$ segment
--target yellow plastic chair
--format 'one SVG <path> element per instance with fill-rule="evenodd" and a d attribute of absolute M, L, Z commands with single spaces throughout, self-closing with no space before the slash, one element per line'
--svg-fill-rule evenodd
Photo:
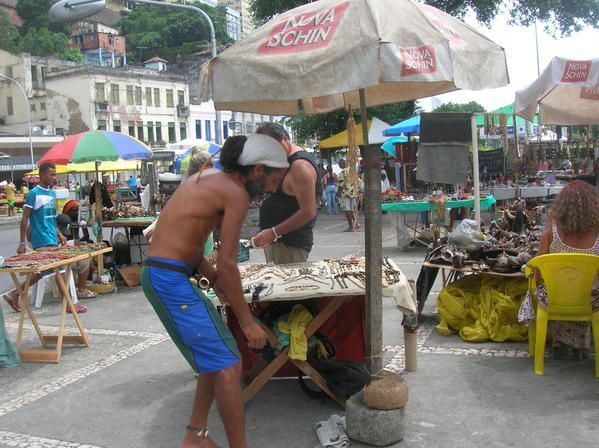
<path fill-rule="evenodd" d="M 535 269 L 540 272 L 547 290 L 548 306 L 545 310 L 538 303 L 536 309 L 536 321 L 529 326 L 529 355 L 534 354 L 534 368 L 537 375 L 544 375 L 544 356 L 548 321 L 582 321 L 591 322 L 595 351 L 595 376 L 599 379 L 599 311 L 593 312 L 591 306 L 591 295 L 593 283 L 599 270 L 599 256 L 594 255 L 570 253 L 558 253 L 539 256 L 529 261 L 525 267 L 524 272 L 529 281 L 529 289 L 532 295 L 536 292 Z"/>

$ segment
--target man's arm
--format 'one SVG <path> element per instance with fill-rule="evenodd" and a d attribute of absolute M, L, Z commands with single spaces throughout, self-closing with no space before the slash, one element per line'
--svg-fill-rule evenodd
<path fill-rule="evenodd" d="M 237 265 L 237 258 L 239 247 L 239 241 L 240 231 L 247 214 L 249 202 L 248 196 L 235 189 L 223 199 L 225 209 L 220 231 L 221 241 L 217 263 L 217 272 L 216 289 L 223 293 L 226 300 L 233 310 L 248 341 L 248 345 L 252 348 L 260 349 L 264 347 L 265 341 L 265 333 L 254 320 L 248 305 L 244 301 L 241 285 L 240 274 Z"/>
<path fill-rule="evenodd" d="M 299 229 L 315 218 L 317 214 L 316 203 L 316 186 L 317 174 L 314 168 L 310 162 L 302 160 L 298 160 L 293 164 L 291 169 L 287 175 L 290 181 L 289 185 L 291 194 L 296 198 L 300 209 L 281 223 L 275 226 L 275 231 L 278 236 L 284 235 Z M 264 247 L 274 242 L 276 237 L 272 229 L 263 229 L 254 239 L 254 244 L 259 247 Z"/>
<path fill-rule="evenodd" d="M 25 205 L 23 208 L 23 213 L 20 225 L 20 239 L 19 245 L 17 249 L 17 254 L 21 254 L 25 253 L 26 249 L 26 238 L 28 222 L 30 216 L 32 211 L 32 207 Z"/>

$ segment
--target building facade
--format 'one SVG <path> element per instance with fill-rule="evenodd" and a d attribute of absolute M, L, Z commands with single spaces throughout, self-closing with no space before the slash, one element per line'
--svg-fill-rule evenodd
<path fill-rule="evenodd" d="M 71 32 L 71 40 L 70 47 L 77 48 L 82 52 L 86 64 L 95 65 L 105 67 L 122 67 L 126 65 L 126 40 L 125 36 L 121 35 L 117 29 L 100 23 L 87 20 L 88 21 L 79 21 L 72 25 Z"/>
<path fill-rule="evenodd" d="M 241 30 L 241 35 L 244 36 L 252 31 L 254 28 L 251 15 L 250 6 L 250 0 L 218 0 L 218 5 L 223 5 L 236 11 L 240 14 Z"/>
<path fill-rule="evenodd" d="M 154 147 L 162 147 L 165 143 L 187 138 L 189 126 L 189 92 L 184 77 L 146 69 L 130 68 L 117 70 L 91 66 L 86 66 L 49 73 L 46 81 L 50 98 L 49 102 L 54 122 L 70 135 L 89 130 L 106 130 L 124 133 L 135 137 Z"/>

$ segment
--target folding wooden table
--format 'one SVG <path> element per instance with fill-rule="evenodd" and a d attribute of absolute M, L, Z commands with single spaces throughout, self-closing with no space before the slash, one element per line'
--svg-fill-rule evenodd
<path fill-rule="evenodd" d="M 103 268 L 103 254 L 111 252 L 113 248 L 104 248 L 62 260 L 43 263 L 35 267 L 11 268 L 1 268 L 0 272 L 6 272 L 10 274 L 16 288 L 19 293 L 21 310 L 19 318 L 19 324 L 16 342 L 16 346 L 22 361 L 29 362 L 43 362 L 56 363 L 60 361 L 62 346 L 64 344 L 82 345 L 88 347 L 90 343 L 70 296 L 68 285 L 72 274 L 72 267 L 74 263 L 98 256 L 98 266 Z M 33 274 L 51 270 L 55 273 L 56 282 L 62 297 L 62 303 L 59 326 L 57 335 L 44 335 L 29 304 L 29 288 Z M 22 348 L 22 340 L 25 315 L 29 316 L 42 346 L 41 348 Z M 79 335 L 64 335 L 65 322 L 67 309 L 71 312 L 74 320 L 79 331 Z M 22 286 L 17 276 L 18 274 L 26 276 Z M 55 348 L 50 348 L 49 345 L 55 345 Z"/>
<path fill-rule="evenodd" d="M 365 332 L 364 323 L 356 321 L 363 318 L 364 310 L 363 303 L 358 305 L 355 301 L 363 301 L 365 296 L 364 282 L 352 274 L 363 274 L 362 267 L 358 267 L 345 260 L 322 261 L 282 265 L 267 265 L 254 271 L 252 274 L 243 276 L 244 299 L 249 303 L 264 305 L 289 301 L 300 304 L 304 301 L 313 301 L 316 309 L 312 311 L 313 317 L 304 330 L 305 335 L 308 339 L 318 331 L 323 333 L 329 319 L 339 312 L 335 326 L 335 330 L 338 347 L 344 341 L 339 336 L 350 339 L 353 345 L 358 344 L 358 338 L 363 345 L 362 351 L 357 350 L 353 353 L 355 360 L 363 361 L 365 346 L 364 336 Z M 345 407 L 345 399 L 334 394 L 327 385 L 326 380 L 307 362 L 289 358 L 289 346 L 280 347 L 278 337 L 270 328 L 263 326 L 269 345 L 275 349 L 276 356 L 272 359 L 267 360 L 263 357 L 246 371 L 245 377 L 249 384 L 242 393 L 244 403 L 248 401 L 289 361 L 312 380 L 320 389 L 336 401 L 340 406 Z M 397 307 L 408 312 L 415 313 L 416 309 L 412 297 L 412 291 L 407 279 L 395 265 L 386 259 L 386 264 L 393 268 L 394 280 L 384 282 L 383 296 L 394 300 Z M 232 327 L 237 337 L 241 351 L 243 345 L 241 333 Z M 344 331 L 344 325 L 353 326 L 350 331 Z"/>

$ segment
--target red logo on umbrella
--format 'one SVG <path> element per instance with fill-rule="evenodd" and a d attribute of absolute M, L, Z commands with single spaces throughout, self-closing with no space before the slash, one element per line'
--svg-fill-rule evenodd
<path fill-rule="evenodd" d="M 599 84 L 594 87 L 590 88 L 582 88 L 581 91 L 580 97 L 584 99 L 595 100 L 599 100 Z"/>
<path fill-rule="evenodd" d="M 265 43 L 259 47 L 258 54 L 278 54 L 312 50 L 326 47 L 330 42 L 349 4 L 348 2 L 344 2 L 318 12 L 304 14 L 288 17 L 277 25 Z"/>
<path fill-rule="evenodd" d="M 565 67 L 564 72 L 561 81 L 562 82 L 570 83 L 583 82 L 587 81 L 589 74 L 591 66 L 592 61 L 567 61 Z"/>
<path fill-rule="evenodd" d="M 430 45 L 426 45 L 418 48 L 409 48 L 401 49 L 401 55 L 402 63 L 401 76 L 406 76 L 429 73 L 434 73 L 437 69 L 437 61 L 434 47 Z"/>

